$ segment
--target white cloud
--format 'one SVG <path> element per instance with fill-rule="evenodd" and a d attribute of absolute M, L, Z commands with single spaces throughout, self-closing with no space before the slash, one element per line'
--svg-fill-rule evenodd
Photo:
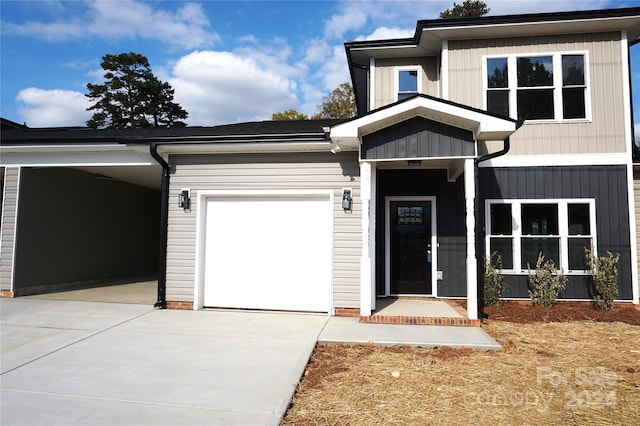
<path fill-rule="evenodd" d="M 65 41 L 70 39 L 91 36 L 117 38 L 138 37 L 146 39 L 155 39 L 170 45 L 190 49 L 210 46 L 219 39 L 218 35 L 209 29 L 210 23 L 199 4 L 188 3 L 174 11 L 160 8 L 161 3 L 153 5 L 132 0 L 123 0 L 116 3 L 98 0 L 84 4 L 89 8 L 82 15 L 78 16 L 78 6 L 83 4 L 74 2 L 65 5 L 72 9 L 76 17 L 47 22 L 30 21 L 23 24 L 2 22 L 3 34 L 17 35 L 40 38 L 51 41 Z"/>
<path fill-rule="evenodd" d="M 188 125 L 211 125 L 256 120 L 270 119 L 272 113 L 295 107 L 298 103 L 294 93 L 295 83 L 272 70 L 262 66 L 252 58 L 230 52 L 204 51 L 196 51 L 179 59 L 172 70 L 173 77 L 169 81 L 175 90 L 175 100 L 189 112 Z"/>
<path fill-rule="evenodd" d="M 342 10 L 339 14 L 335 14 L 325 21 L 325 29 L 324 33 L 326 38 L 333 39 L 338 38 L 342 38 L 345 33 L 349 31 L 358 30 L 364 26 L 367 22 L 367 6 L 360 2 L 348 2 L 342 4 Z"/>
<path fill-rule="evenodd" d="M 92 113 L 86 110 L 91 104 L 89 100 L 85 97 L 83 93 L 67 90 L 47 90 L 31 87 L 20 91 L 16 99 L 19 105 L 18 112 L 22 121 L 26 122 L 29 127 L 81 126 L 91 117 Z"/>
<path fill-rule="evenodd" d="M 358 40 L 381 40 L 388 39 L 409 38 L 414 36 L 415 30 L 414 28 L 406 29 L 394 27 L 393 28 L 385 27 L 378 27 L 372 34 L 358 38 Z"/>

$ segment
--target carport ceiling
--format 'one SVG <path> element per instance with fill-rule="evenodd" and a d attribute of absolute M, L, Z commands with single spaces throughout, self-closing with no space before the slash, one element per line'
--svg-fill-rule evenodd
<path fill-rule="evenodd" d="M 97 166 L 75 167 L 77 169 L 94 174 L 100 175 L 145 187 L 159 190 L 161 187 L 162 168 L 158 164 L 157 166 Z"/>

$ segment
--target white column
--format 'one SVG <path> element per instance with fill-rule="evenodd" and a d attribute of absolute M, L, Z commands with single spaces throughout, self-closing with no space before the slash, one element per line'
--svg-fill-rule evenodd
<path fill-rule="evenodd" d="M 467 285 L 467 307 L 468 319 L 474 320 L 478 319 L 478 315 L 477 304 L 478 300 L 477 287 L 477 262 L 475 246 L 476 242 L 475 233 L 475 165 L 473 159 L 466 159 L 464 167 L 464 178 L 466 210 L 466 229 L 467 233 L 466 237 L 467 247 L 466 265 Z"/>
<path fill-rule="evenodd" d="M 372 288 L 371 269 L 370 236 L 370 217 L 371 191 L 371 164 L 366 162 L 361 162 L 360 165 L 360 194 L 362 206 L 361 231 L 362 235 L 362 249 L 360 263 L 360 316 L 370 316 L 372 311 L 372 297 L 374 297 L 374 293 Z"/>

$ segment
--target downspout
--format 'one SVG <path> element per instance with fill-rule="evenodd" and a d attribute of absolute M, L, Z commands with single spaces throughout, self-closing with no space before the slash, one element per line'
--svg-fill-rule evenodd
<path fill-rule="evenodd" d="M 508 137 L 503 140 L 503 148 L 499 151 L 476 158 L 474 170 L 476 174 L 478 173 L 479 163 L 508 154 L 510 147 L 510 138 Z M 478 298 L 477 296 L 478 310 L 478 318 L 482 319 L 486 319 L 490 316 L 484 312 L 484 303 L 483 296 L 484 284 L 482 279 L 477 279 L 477 289 Z M 477 175 L 475 177 L 476 182 L 475 189 L 475 197 L 477 203 L 479 200 L 479 180 Z M 476 230 L 483 229 L 484 234 L 484 226 L 476 220 Z M 478 253 L 478 249 L 481 244 L 481 239 L 476 238 L 476 253 Z M 516 129 L 520 127 L 522 124 L 519 120 Z M 484 268 L 484 261 L 482 264 L 482 268 Z M 484 241 L 483 237 L 482 241 Z"/>
<path fill-rule="evenodd" d="M 162 167 L 161 200 L 160 238 L 159 243 L 158 281 L 157 296 L 157 300 L 154 306 L 162 309 L 166 308 L 166 268 L 167 246 L 168 218 L 169 188 L 169 175 L 170 165 L 157 153 L 157 143 L 151 143 L 150 148 L 150 154 Z"/>

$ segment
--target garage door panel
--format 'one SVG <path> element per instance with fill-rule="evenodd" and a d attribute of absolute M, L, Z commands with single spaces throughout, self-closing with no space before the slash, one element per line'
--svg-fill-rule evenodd
<path fill-rule="evenodd" d="M 329 196 L 297 196 L 282 197 L 236 197 L 229 199 L 211 199 L 207 204 L 205 232 L 204 306 L 258 309 L 273 309 L 311 311 L 328 311 L 330 307 L 331 257 L 332 238 L 331 203 Z"/>

